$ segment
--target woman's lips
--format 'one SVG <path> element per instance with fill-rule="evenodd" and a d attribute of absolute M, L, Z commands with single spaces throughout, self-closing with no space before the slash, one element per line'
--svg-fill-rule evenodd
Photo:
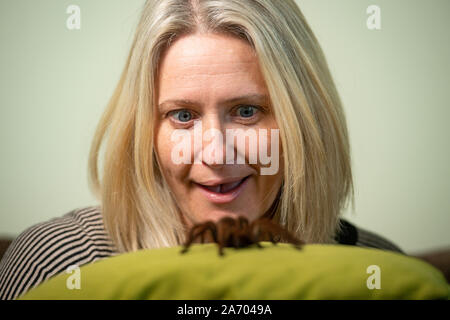
<path fill-rule="evenodd" d="M 217 186 L 212 187 L 208 187 L 200 184 L 195 183 L 199 188 L 200 191 L 205 195 L 207 199 L 214 203 L 227 203 L 232 201 L 237 198 L 245 187 L 248 181 L 250 176 L 248 176 L 237 182 L 229 183 Z"/>

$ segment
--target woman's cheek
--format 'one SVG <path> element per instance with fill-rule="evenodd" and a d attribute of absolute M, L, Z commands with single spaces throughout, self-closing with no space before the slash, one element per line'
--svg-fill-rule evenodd
<path fill-rule="evenodd" d="M 156 152 L 164 175 L 168 180 L 172 176 L 171 171 L 172 162 L 171 159 L 171 151 L 173 147 L 173 143 L 170 139 L 170 132 L 163 127 L 160 127 L 160 131 L 159 129 L 157 136 Z"/>
<path fill-rule="evenodd" d="M 170 129 L 166 123 L 164 123 L 160 126 L 159 130 L 158 135 L 157 141 L 158 140 L 158 150 L 162 160 L 163 160 L 165 164 L 170 158 L 171 151 L 175 142 L 173 142 L 171 138 L 173 132 L 174 131 Z"/>

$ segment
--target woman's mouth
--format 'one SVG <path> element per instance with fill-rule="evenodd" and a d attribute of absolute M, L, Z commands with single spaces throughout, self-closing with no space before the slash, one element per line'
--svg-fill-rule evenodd
<path fill-rule="evenodd" d="M 250 175 L 238 181 L 212 186 L 206 186 L 201 184 L 195 183 L 199 188 L 201 192 L 205 195 L 208 200 L 215 203 L 227 203 L 232 201 L 237 198 L 242 191 L 245 187 L 251 175 Z"/>

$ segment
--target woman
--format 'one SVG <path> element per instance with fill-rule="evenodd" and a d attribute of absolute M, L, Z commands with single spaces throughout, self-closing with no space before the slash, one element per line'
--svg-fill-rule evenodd
<path fill-rule="evenodd" d="M 308 243 L 340 243 L 400 251 L 397 247 L 385 239 L 353 226 L 338 216 L 353 195 L 349 140 L 343 110 L 320 46 L 294 1 L 248 0 L 152 0 L 146 2 L 124 72 L 96 131 L 89 160 L 91 188 L 101 202 L 101 206 L 76 209 L 59 218 L 33 226 L 20 235 L 9 248 L 0 265 L 0 297 L 5 300 L 15 298 L 46 279 L 72 265 L 81 265 L 116 254 L 140 249 L 175 246 L 183 243 L 186 229 L 196 223 L 225 216 L 244 216 L 251 220 L 263 216 L 271 218 Z M 98 173 L 99 151 L 103 140 L 107 140 L 101 182 Z M 248 138 L 241 145 L 233 143 L 243 135 Z"/>

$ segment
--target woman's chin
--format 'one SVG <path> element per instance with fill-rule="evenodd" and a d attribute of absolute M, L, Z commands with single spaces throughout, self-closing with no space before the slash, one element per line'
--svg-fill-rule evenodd
<path fill-rule="evenodd" d="M 216 222 L 225 217 L 238 218 L 236 217 L 242 216 L 250 220 L 251 218 L 247 212 L 243 210 L 241 211 L 232 212 L 228 211 L 222 211 L 218 210 L 216 211 L 211 211 L 204 215 L 202 215 L 201 221 L 211 221 Z"/>

